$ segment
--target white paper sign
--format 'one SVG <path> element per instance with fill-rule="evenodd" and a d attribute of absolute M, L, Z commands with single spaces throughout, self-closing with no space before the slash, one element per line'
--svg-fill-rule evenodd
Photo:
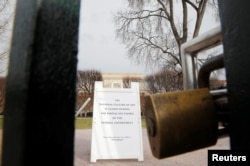
<path fill-rule="evenodd" d="M 92 131 L 91 154 L 91 162 L 96 162 L 97 159 L 137 159 L 143 162 L 142 132 L 141 121 L 140 107 L 139 88 L 139 83 L 131 83 L 131 88 L 103 88 L 103 82 L 95 82 L 94 105 L 93 118 Z"/>

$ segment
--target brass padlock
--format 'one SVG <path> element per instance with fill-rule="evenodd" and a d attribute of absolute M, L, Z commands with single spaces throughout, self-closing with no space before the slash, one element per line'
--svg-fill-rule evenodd
<path fill-rule="evenodd" d="M 173 92 L 162 94 L 158 94 L 147 96 L 145 100 L 146 105 L 145 107 L 146 123 L 147 129 L 151 150 L 154 156 L 159 159 L 187 152 L 201 148 L 213 145 L 217 142 L 218 124 L 215 108 L 214 102 L 210 93 L 208 89 L 199 89 L 195 90 L 189 90 L 185 91 Z"/>

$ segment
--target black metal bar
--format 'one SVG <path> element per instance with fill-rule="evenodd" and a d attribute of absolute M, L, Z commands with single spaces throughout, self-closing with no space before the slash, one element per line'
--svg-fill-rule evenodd
<path fill-rule="evenodd" d="M 31 0 L 18 0 L 16 8 L 15 19 L 10 57 L 8 73 L 6 84 L 6 95 L 4 115 L 3 133 L 2 162 L 2 166 L 23 166 L 23 162 L 25 155 L 24 151 L 25 147 L 26 119 L 27 121 L 26 115 L 28 95 L 29 86 L 30 70 L 30 63 L 32 55 L 32 49 L 37 11 L 37 1 Z"/>
<path fill-rule="evenodd" d="M 226 72 L 228 93 L 229 106 L 231 114 L 229 130 L 230 138 L 231 150 L 250 150 L 250 129 L 249 131 L 250 113 L 249 109 L 250 107 L 250 49 L 249 45 L 250 41 L 250 23 L 250 13 L 249 11 L 250 1 L 236 0 L 219 0 L 219 7 L 221 20 L 223 40 Z"/>
<path fill-rule="evenodd" d="M 11 52 L 11 60 L 8 77 L 6 103 L 4 122 L 3 166 L 25 166 L 30 165 L 43 166 L 48 165 L 73 166 L 74 148 L 74 122 L 75 100 L 75 86 L 76 74 L 77 52 L 78 32 L 79 18 L 80 0 L 44 0 L 36 2 L 40 2 L 39 7 L 35 5 L 31 6 L 32 10 L 38 10 L 37 14 L 36 29 L 31 28 L 33 24 L 27 22 L 24 18 L 34 19 L 33 16 L 16 14 L 16 19 L 22 23 L 15 22 L 15 31 L 23 31 L 25 32 L 14 33 Z M 17 5 L 17 10 L 21 13 L 31 9 L 26 8 L 33 0 L 26 1 L 20 0 Z M 22 45 L 27 46 L 21 49 Z"/>

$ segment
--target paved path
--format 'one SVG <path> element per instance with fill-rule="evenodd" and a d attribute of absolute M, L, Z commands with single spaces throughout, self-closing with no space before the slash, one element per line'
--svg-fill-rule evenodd
<path fill-rule="evenodd" d="M 74 166 L 129 166 L 136 166 L 140 165 L 147 166 L 153 166 L 151 165 L 158 166 L 207 166 L 207 150 L 210 149 L 229 149 L 229 139 L 228 137 L 222 138 L 218 140 L 216 145 L 211 147 L 198 150 L 180 155 L 159 160 L 153 157 L 153 156 L 150 150 L 150 147 L 147 136 L 146 129 L 143 129 L 143 141 L 144 157 L 144 161 L 140 162 L 136 160 L 99 160 L 98 159 L 96 163 L 91 163 L 90 160 L 91 138 L 91 130 L 76 130 L 75 133 L 75 162 Z"/>

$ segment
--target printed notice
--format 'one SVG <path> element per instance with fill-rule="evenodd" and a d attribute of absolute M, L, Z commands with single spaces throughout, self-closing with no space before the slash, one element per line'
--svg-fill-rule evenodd
<path fill-rule="evenodd" d="M 121 88 L 117 89 L 112 88 L 103 88 L 102 82 L 96 82 L 95 87 L 94 101 L 93 124 L 92 131 L 91 158 L 91 162 L 96 162 L 97 159 L 129 159 L 134 158 L 142 162 L 143 158 L 142 137 L 141 124 L 140 103 L 139 96 L 139 87 L 138 83 L 132 83 L 131 88 L 127 88 L 125 89 Z"/>

